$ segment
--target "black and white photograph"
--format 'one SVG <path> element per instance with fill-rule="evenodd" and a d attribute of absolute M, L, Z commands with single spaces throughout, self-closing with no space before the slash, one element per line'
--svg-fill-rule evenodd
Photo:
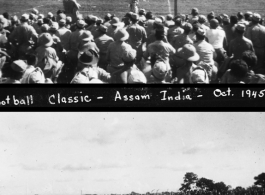
<path fill-rule="evenodd" d="M 0 195 L 7 195 L 265 195 L 265 148 L 264 113 L 235 113 L 231 112 L 213 113 L 198 112 L 190 113 L 139 113 L 133 112 L 117 113 L 55 113 L 20 113 L 0 113 Z"/>
<path fill-rule="evenodd" d="M 265 66 L 264 62 L 265 42 L 264 12 L 265 4 L 263 0 L 157 0 L 18 0 L 0 0 L 0 83 L 11 84 L 34 84 L 38 83 L 53 84 L 106 84 L 110 83 L 121 84 L 131 83 L 138 84 L 259 84 L 265 83 Z"/>

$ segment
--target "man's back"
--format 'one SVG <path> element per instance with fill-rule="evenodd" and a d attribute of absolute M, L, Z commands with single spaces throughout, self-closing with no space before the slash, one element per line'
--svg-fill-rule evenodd
<path fill-rule="evenodd" d="M 85 31 L 83 30 L 78 29 L 72 33 L 71 34 L 69 38 L 69 49 L 72 50 L 78 50 L 79 41 L 81 34 Z"/>
<path fill-rule="evenodd" d="M 147 37 L 145 29 L 141 26 L 137 24 L 133 24 L 131 25 L 127 28 L 127 32 L 129 33 L 128 45 L 129 43 L 132 47 L 132 48 L 136 49 L 140 46 L 146 41 Z"/>
<path fill-rule="evenodd" d="M 235 26 L 236 25 L 228 24 L 230 25 L 225 25 L 223 28 L 225 32 L 228 44 L 230 43 L 230 41 L 234 39 L 235 37 L 236 39 Z"/>
<path fill-rule="evenodd" d="M 172 42 L 175 37 L 180 35 L 183 34 L 184 30 L 180 27 L 178 26 L 174 26 L 170 28 L 169 27 L 168 34 L 168 39 L 169 43 L 173 43 Z"/>
<path fill-rule="evenodd" d="M 196 50 L 200 57 L 200 61 L 204 61 L 203 62 L 212 64 L 214 63 L 213 56 L 213 55 L 215 51 L 212 45 L 207 42 L 204 40 L 200 41 L 199 41 L 195 43 L 194 44 L 194 48 L 195 46 Z"/>
<path fill-rule="evenodd" d="M 114 42 L 113 38 L 109 37 L 109 36 L 105 34 L 95 39 L 95 42 L 100 51 L 100 53 L 106 54 L 108 49 L 108 46 L 113 42 Z"/>
<path fill-rule="evenodd" d="M 206 36 L 208 39 L 210 44 L 216 49 L 223 48 L 223 46 L 224 40 L 226 36 L 224 31 L 219 29 L 211 29 L 206 32 Z"/>
<path fill-rule="evenodd" d="M 246 31 L 245 36 L 252 41 L 254 47 L 260 48 L 264 48 L 265 46 L 265 27 L 261 25 L 257 24 L 256 25 L 252 25 L 247 28 Z"/>
<path fill-rule="evenodd" d="M 248 39 L 244 37 L 238 37 L 234 39 L 230 42 L 229 46 L 228 55 L 230 55 L 234 54 L 234 58 L 237 59 L 241 59 L 243 52 L 247 51 L 248 50 L 255 52 L 254 51 L 254 50 L 252 42 Z"/>
<path fill-rule="evenodd" d="M 34 28 L 26 23 L 23 23 L 15 29 L 10 36 L 11 41 L 16 40 L 20 45 L 24 44 L 28 44 L 28 43 L 31 38 L 35 41 L 37 40 L 38 35 Z"/>
<path fill-rule="evenodd" d="M 61 42 L 62 45 L 65 50 L 69 50 L 69 40 L 71 33 L 72 32 L 68 29 L 64 27 L 59 29 L 58 28 L 56 35 L 57 36 L 60 38 Z"/>

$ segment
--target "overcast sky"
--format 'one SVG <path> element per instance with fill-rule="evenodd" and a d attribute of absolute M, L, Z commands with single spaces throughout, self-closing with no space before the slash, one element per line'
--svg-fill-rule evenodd
<path fill-rule="evenodd" d="M 167 191 L 176 191 L 181 185 L 185 172 L 194 172 L 200 177 L 205 177 L 216 182 L 222 181 L 233 187 L 240 186 L 247 187 L 253 185 L 255 176 L 265 171 L 265 119 L 265 113 L 212 113 L 207 113 L 0 113 L 0 194 L 8 195 L 61 194 L 70 194 L 91 193 L 129 193 L 133 191 L 141 193 L 154 190 Z"/>

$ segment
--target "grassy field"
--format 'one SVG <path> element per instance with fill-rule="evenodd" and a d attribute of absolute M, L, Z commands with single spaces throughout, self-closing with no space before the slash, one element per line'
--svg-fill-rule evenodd
<path fill-rule="evenodd" d="M 198 7 L 204 15 L 213 10 L 217 13 L 221 13 L 234 14 L 240 11 L 257 11 L 263 15 L 265 6 L 265 0 L 178 0 L 178 12 L 183 13 L 189 13 L 192 7 Z M 12 14 L 16 14 L 20 15 L 25 12 L 30 11 L 31 8 L 35 7 L 45 14 L 50 11 L 54 13 L 59 9 L 63 9 L 62 0 L 0 0 L 0 13 L 7 11 Z M 77 0 L 82 6 L 80 12 L 85 15 L 91 14 L 95 14 L 99 16 L 103 16 L 108 12 L 112 13 L 116 13 L 119 17 L 125 14 L 129 9 L 127 4 L 128 0 Z M 140 7 L 152 11 L 156 14 L 168 14 L 169 12 L 174 13 L 174 0 L 145 0 L 147 1 L 140 0 Z"/>

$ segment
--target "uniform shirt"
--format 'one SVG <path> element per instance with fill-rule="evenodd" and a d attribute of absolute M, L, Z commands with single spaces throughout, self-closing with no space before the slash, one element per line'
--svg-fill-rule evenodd
<path fill-rule="evenodd" d="M 95 42 L 100 51 L 101 54 L 107 54 L 108 48 L 111 43 L 114 42 L 113 38 L 109 37 L 109 36 L 105 34 L 95 39 Z"/>
<path fill-rule="evenodd" d="M 169 43 L 173 43 L 172 42 L 175 37 L 180 35 L 183 34 L 184 30 L 180 27 L 178 26 L 174 26 L 170 28 L 169 27 L 168 34 L 168 39 Z"/>
<path fill-rule="evenodd" d="M 186 44 L 193 44 L 193 42 L 189 37 L 189 36 L 185 34 L 182 34 L 174 38 L 172 42 L 172 46 L 177 50 L 182 47 Z"/>
<path fill-rule="evenodd" d="M 226 36 L 224 31 L 219 29 L 210 29 L 210 30 L 206 32 L 206 37 L 208 38 L 209 42 L 214 48 L 214 49 L 218 49 L 223 48 L 223 43 Z"/>
<path fill-rule="evenodd" d="M 236 29 L 235 25 L 229 24 L 227 26 L 226 24 L 223 28 L 225 32 L 228 44 L 230 43 L 230 41 L 234 39 L 235 37 L 236 39 L 235 27 Z"/>
<path fill-rule="evenodd" d="M 146 32 L 144 28 L 138 24 L 133 24 L 131 25 L 126 29 L 129 34 L 128 44 L 130 44 L 131 45 L 133 49 L 137 49 L 138 48 L 145 42 L 146 42 L 147 37 Z"/>
<path fill-rule="evenodd" d="M 16 27 L 9 37 L 10 41 L 15 41 L 16 39 L 19 44 L 20 45 L 27 45 L 29 44 L 29 40 L 31 39 L 36 42 L 38 37 L 38 35 L 34 28 L 27 23 L 22 23 L 20 26 Z"/>
<path fill-rule="evenodd" d="M 169 57 L 170 55 L 175 53 L 177 51 L 168 43 L 163 42 L 165 41 L 158 41 L 158 40 L 148 45 L 146 52 L 144 53 L 144 57 L 146 60 L 149 56 L 153 57 L 160 56 L 160 58 L 166 62 L 168 70 L 170 69 L 169 62 Z"/>
<path fill-rule="evenodd" d="M 204 40 L 200 41 L 199 41 L 195 43 L 194 44 L 194 48 L 195 46 L 196 50 L 200 57 L 200 61 L 202 61 L 206 63 L 213 64 L 214 64 L 214 62 L 213 55 L 215 51 L 212 45 L 207 42 Z"/>
<path fill-rule="evenodd" d="M 70 36 L 69 37 L 69 50 L 76 50 L 76 51 L 78 50 L 78 46 L 80 41 L 80 38 L 81 34 L 85 31 L 83 30 L 77 29 L 76 31 L 72 32 Z"/>
<path fill-rule="evenodd" d="M 253 25 L 249 26 L 246 30 L 245 36 L 252 41 L 254 48 L 263 48 L 264 50 L 265 46 L 265 27 L 259 24 L 255 25 Z"/>
<path fill-rule="evenodd" d="M 58 29 L 56 35 L 56 36 L 60 38 L 61 42 L 63 48 L 68 51 L 69 49 L 69 41 L 71 33 L 71 31 L 65 27 L 62 27 Z"/>
<path fill-rule="evenodd" d="M 175 25 L 175 22 L 172 20 L 166 20 L 165 22 L 165 26 L 170 28 L 171 27 Z"/>
<path fill-rule="evenodd" d="M 145 24 L 145 28 L 147 36 L 148 38 L 151 34 L 153 29 L 153 25 L 155 20 L 151 19 L 153 20 L 148 19 L 150 20 L 147 20 Z"/>
<path fill-rule="evenodd" d="M 117 67 L 123 66 L 122 56 L 124 52 L 125 52 L 132 49 L 132 47 L 128 44 L 124 42 L 120 42 L 114 41 L 116 42 L 111 43 L 108 48 L 107 53 L 107 59 L 112 67 L 119 68 Z"/>
<path fill-rule="evenodd" d="M 40 67 L 43 71 L 46 65 L 44 59 L 46 58 L 50 58 L 54 60 L 56 62 L 58 62 L 58 57 L 54 48 L 50 47 L 39 46 L 36 50 L 37 54 L 38 62 L 37 67 Z"/>
<path fill-rule="evenodd" d="M 228 51 L 228 55 L 231 56 L 233 53 L 234 55 L 234 59 L 241 59 L 242 57 L 243 52 L 248 51 L 246 50 L 250 50 L 254 52 L 254 50 L 252 42 L 248 39 L 244 37 L 242 37 L 244 38 L 238 37 L 234 39 L 230 42 Z"/>
<path fill-rule="evenodd" d="M 78 13 L 79 15 L 78 8 L 79 10 L 78 3 L 75 1 L 77 0 L 63 0 L 64 9 L 67 16 L 71 16 L 74 23 L 76 21 L 77 17 Z"/>

